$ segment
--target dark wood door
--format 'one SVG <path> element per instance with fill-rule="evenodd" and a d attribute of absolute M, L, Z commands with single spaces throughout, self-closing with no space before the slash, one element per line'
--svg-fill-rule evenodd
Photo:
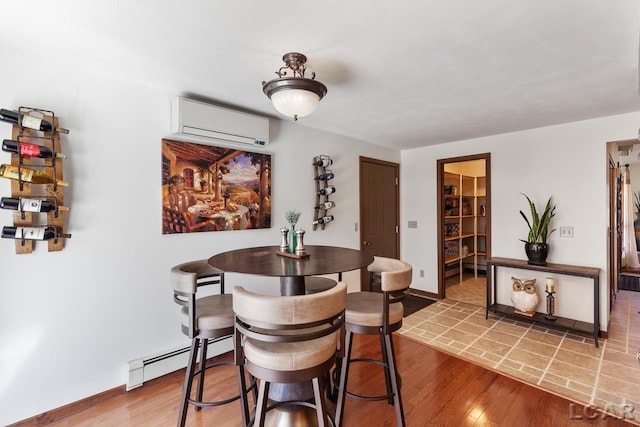
<path fill-rule="evenodd" d="M 399 259 L 399 164 L 364 157 L 360 157 L 360 239 L 361 249 L 374 256 L 381 256 Z M 369 279 L 364 268 L 361 283 L 363 287 Z"/>

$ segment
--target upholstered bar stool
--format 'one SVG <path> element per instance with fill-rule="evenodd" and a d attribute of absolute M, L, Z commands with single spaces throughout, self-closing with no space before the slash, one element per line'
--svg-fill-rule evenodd
<path fill-rule="evenodd" d="M 278 407 L 293 405 L 315 408 L 319 427 L 328 425 L 325 396 L 325 376 L 335 362 L 338 348 L 343 348 L 340 341 L 344 336 L 344 311 L 347 294 L 346 284 L 342 282 L 328 290 L 310 295 L 280 296 L 270 296 L 254 294 L 240 287 L 233 287 L 233 307 L 236 314 L 234 347 L 237 365 L 246 366 L 249 373 L 260 380 L 256 410 L 253 426 L 263 426 L 267 412 Z M 267 405 L 270 383 L 301 383 L 310 381 L 313 385 L 314 404 L 304 400 L 290 400 Z M 241 396 L 245 420 L 250 418 L 246 394 Z M 246 421 L 245 426 L 252 423 Z"/>
<path fill-rule="evenodd" d="M 348 294 L 345 315 L 345 327 L 346 331 L 344 356 L 340 369 L 336 408 L 336 426 L 342 426 L 346 395 L 359 399 L 372 401 L 387 400 L 395 406 L 396 417 L 398 426 L 405 426 L 405 422 L 392 337 L 392 333 L 401 328 L 404 310 L 402 302 L 408 294 L 412 278 L 412 265 L 396 259 L 380 257 L 374 257 L 374 262 L 367 267 L 369 271 L 380 274 L 380 284 L 381 292 L 357 292 Z M 347 387 L 350 364 L 356 362 L 372 362 L 384 367 L 387 394 L 382 396 L 364 396 L 348 392 Z M 378 360 L 370 358 L 351 358 L 353 334 L 375 334 L 380 336 L 382 360 Z"/>
<path fill-rule="evenodd" d="M 174 293 L 174 301 L 182 306 L 181 313 L 182 330 L 192 341 L 183 389 L 178 422 L 178 426 L 184 426 L 189 402 L 198 410 L 206 406 L 217 406 L 236 401 L 241 396 L 237 395 L 220 401 L 206 402 L 202 400 L 205 375 L 206 369 L 222 365 L 234 365 L 234 362 L 220 362 L 207 366 L 207 348 L 209 339 L 220 339 L 233 336 L 234 326 L 234 318 L 231 294 L 224 294 L 224 273 L 212 267 L 204 259 L 185 263 L 176 266 L 171 269 L 171 283 Z M 208 285 L 219 285 L 219 294 L 196 298 L 199 288 Z M 195 399 L 191 397 L 193 380 L 197 375 L 199 378 Z M 239 376 L 244 379 L 244 367 L 238 366 Z M 199 348 L 200 352 L 199 370 L 195 371 Z M 241 388 L 245 390 L 246 386 Z"/>

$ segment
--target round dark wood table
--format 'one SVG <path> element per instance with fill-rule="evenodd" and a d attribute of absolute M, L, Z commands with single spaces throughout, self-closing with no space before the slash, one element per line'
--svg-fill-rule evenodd
<path fill-rule="evenodd" d="M 280 277 L 280 294 L 284 296 L 305 294 L 305 276 L 339 273 L 338 281 L 342 280 L 342 273 L 365 267 L 373 262 L 373 256 L 363 251 L 348 248 L 328 246 L 304 246 L 309 257 L 299 259 L 278 255 L 279 246 L 268 246 L 247 248 L 229 251 L 212 256 L 208 261 L 211 266 L 225 272 Z M 280 410 L 269 411 L 266 425 L 271 427 L 298 426 L 305 426 L 316 425 L 315 412 L 306 407 L 299 410 Z M 309 400 L 313 398 L 313 390 L 310 383 L 301 383 L 271 384 L 269 392 L 269 399 L 279 402 L 294 400 Z"/>
<path fill-rule="evenodd" d="M 343 247 L 323 246 L 304 246 L 309 257 L 300 259 L 291 258 L 286 256 L 278 255 L 279 246 L 263 246 L 233 250 L 212 256 L 208 261 L 210 265 L 222 271 L 255 275 L 280 277 L 281 295 L 301 295 L 305 294 L 304 277 L 326 274 L 338 273 L 341 281 L 341 273 L 365 267 L 373 262 L 373 256 L 363 251 Z"/>

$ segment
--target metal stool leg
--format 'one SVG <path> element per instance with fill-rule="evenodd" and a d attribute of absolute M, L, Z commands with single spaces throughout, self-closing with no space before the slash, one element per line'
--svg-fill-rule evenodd
<path fill-rule="evenodd" d="M 183 427 L 186 421 L 188 404 L 188 399 L 190 395 L 192 386 L 192 381 L 195 370 L 196 361 L 198 350 L 198 339 L 193 339 L 191 346 L 189 360 L 185 375 L 180 412 L 178 420 L 178 427 Z"/>
<path fill-rule="evenodd" d="M 207 359 L 208 339 L 200 339 L 200 362 L 199 366 L 200 370 L 197 389 L 196 400 L 202 402 L 204 384 Z M 196 411 L 201 411 L 202 407 L 196 405 Z"/>
<path fill-rule="evenodd" d="M 379 336 L 381 352 L 384 371 L 387 394 L 389 396 L 388 401 L 389 405 L 393 405 L 394 402 L 393 397 L 393 390 L 391 380 L 391 376 L 389 360 L 389 356 L 386 345 L 386 335 L 380 334 Z"/>
<path fill-rule="evenodd" d="M 323 375 L 312 380 L 313 385 L 316 410 L 318 421 L 318 427 L 327 427 L 327 408 L 325 399 L 324 395 L 325 387 L 325 376 Z"/>
<path fill-rule="evenodd" d="M 262 380 L 259 387 L 258 400 L 256 406 L 256 411 L 255 415 L 254 426 L 258 426 L 260 427 L 264 426 L 265 419 L 268 400 L 269 386 L 269 382 Z"/>
<path fill-rule="evenodd" d="M 394 397 L 393 395 L 395 409 L 397 418 L 397 423 L 399 427 L 405 427 L 405 423 L 404 414 L 398 378 L 393 343 L 391 334 L 385 336 L 386 350 L 388 354 L 389 364 L 389 369 L 391 373 L 391 381 Z"/>
<path fill-rule="evenodd" d="M 339 383 L 336 407 L 335 423 L 336 427 L 341 427 L 344 410 L 346 394 L 346 390 L 348 381 L 349 361 L 351 357 L 351 353 L 353 336 L 352 332 L 347 331 L 345 335 L 345 349 L 340 372 Z"/>

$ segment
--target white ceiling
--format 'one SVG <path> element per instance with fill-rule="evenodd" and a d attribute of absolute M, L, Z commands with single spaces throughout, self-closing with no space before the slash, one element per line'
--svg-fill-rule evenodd
<path fill-rule="evenodd" d="M 277 115 L 262 91 L 261 82 L 274 78 L 284 52 L 297 51 L 309 56 L 308 68 L 328 87 L 328 94 L 315 112 L 297 123 L 400 149 L 404 149 L 639 110 L 638 85 L 639 2 L 630 0 L 422 0 L 396 2 L 377 0 L 270 1 L 156 0 L 31 0 L 28 8 L 23 1 L 3 2 L 0 22 L 0 50 L 28 46 L 24 55 L 52 55 L 117 79 L 175 91 L 175 95 L 192 94 L 266 115 Z"/>

